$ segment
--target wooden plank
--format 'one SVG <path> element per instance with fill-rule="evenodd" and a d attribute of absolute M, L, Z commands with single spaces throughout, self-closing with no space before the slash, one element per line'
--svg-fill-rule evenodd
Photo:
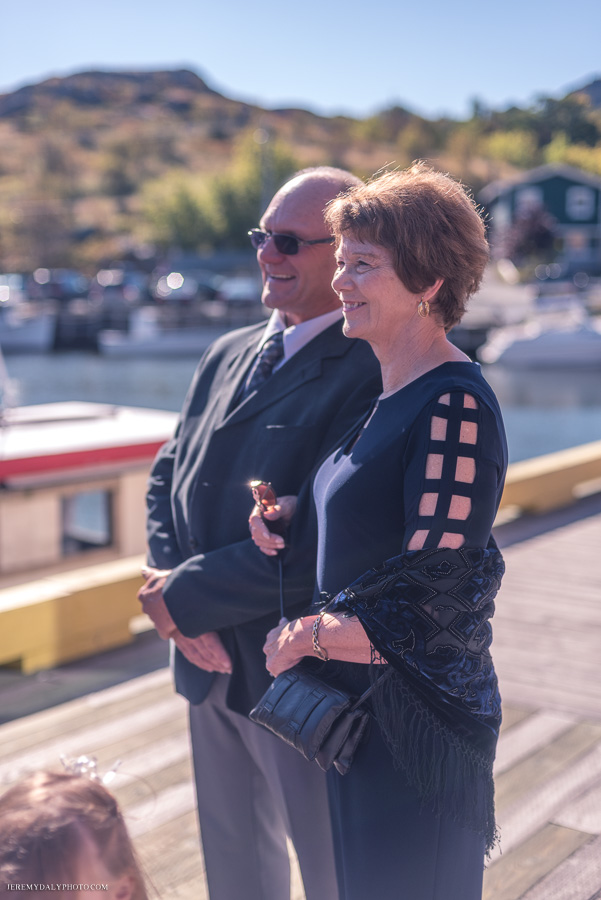
<path fill-rule="evenodd" d="M 178 783 L 165 790 L 159 795 L 150 798 L 124 811 L 124 816 L 129 830 L 132 837 L 137 837 L 194 810 L 196 806 L 195 794 L 191 781 Z"/>
<path fill-rule="evenodd" d="M 521 707 L 512 706 L 503 702 L 502 716 L 501 733 L 503 733 L 533 713 L 532 709 Z"/>
<path fill-rule="evenodd" d="M 601 779 L 596 785 L 565 807 L 554 817 L 554 821 L 559 825 L 598 835 L 601 834 Z"/>
<path fill-rule="evenodd" d="M 163 825 L 136 839 L 136 849 L 143 864 L 145 873 L 152 882 L 158 896 L 163 900 L 168 897 L 177 897 L 181 900 L 208 900 L 208 895 L 197 824 L 196 813 L 189 813 Z M 291 900 L 305 900 L 305 896 L 297 858 L 292 845 L 288 842 L 291 871 Z"/>
<path fill-rule="evenodd" d="M 172 819 L 168 822 L 147 831 L 136 838 L 135 843 L 136 849 L 142 858 L 147 859 L 151 870 L 159 867 L 161 854 L 169 856 L 183 845 L 187 852 L 198 855 L 201 861 L 199 829 L 197 816 L 195 809 L 179 817 Z"/>
<path fill-rule="evenodd" d="M 503 698 L 510 703 L 515 703 L 519 701 L 532 706 L 538 706 L 553 710 L 569 712 L 585 718 L 601 720 L 601 702 L 600 691 L 590 684 L 586 687 L 582 685 L 577 695 L 573 690 L 556 683 L 546 684 L 541 683 L 532 672 L 528 677 L 514 667 L 510 670 L 516 677 L 511 677 L 504 668 L 498 666 L 500 687 Z"/>
<path fill-rule="evenodd" d="M 533 753 L 544 747 L 551 741 L 563 733 L 575 724 L 577 718 L 573 715 L 541 711 L 534 714 L 500 735 L 495 762 L 495 773 L 496 777 Z"/>
<path fill-rule="evenodd" d="M 190 750 L 187 731 L 178 723 L 171 734 L 165 735 L 162 731 L 159 739 L 149 742 L 147 734 L 135 735 L 139 746 L 132 747 L 127 753 L 124 744 L 115 746 L 113 753 L 118 751 L 118 757 L 104 753 L 107 759 L 98 757 L 98 768 L 101 773 L 107 772 L 119 761 L 119 765 L 114 779 L 110 784 L 111 789 L 123 788 L 135 780 L 147 783 L 152 776 L 164 769 L 190 761 Z"/>
<path fill-rule="evenodd" d="M 169 670 L 160 670 L 124 683 L 59 705 L 27 717 L 1 725 L 3 739 L 0 745 L 0 758 L 17 752 L 22 749 L 38 745 L 54 736 L 71 732 L 75 721 L 81 727 L 98 722 L 99 718 L 148 707 L 169 697 L 174 697 Z M 185 707 L 184 699 L 178 698 L 174 701 Z"/>
<path fill-rule="evenodd" d="M 484 872 L 483 900 L 517 900 L 531 887 L 576 850 L 590 839 L 590 835 L 549 824 L 512 851 L 504 854 Z"/>
<path fill-rule="evenodd" d="M 569 771 L 572 765 L 579 762 L 585 753 L 593 748 L 601 755 L 601 724 L 581 723 L 562 734 L 551 744 L 538 751 L 516 765 L 509 771 L 502 774 L 496 779 L 496 801 L 499 809 L 511 807 L 515 803 L 522 803 L 526 794 L 539 789 L 545 789 L 545 785 L 564 770 Z"/>
<path fill-rule="evenodd" d="M 504 550 L 509 569 L 499 601 L 493 651 L 500 678 L 504 717 L 496 765 L 498 818 L 502 833 L 503 856 L 496 854 L 485 876 L 485 900 L 530 900 L 601 900 L 601 880 L 588 854 L 579 855 L 598 839 L 585 831 L 601 830 L 601 692 L 598 688 L 597 648 L 601 642 L 601 583 L 595 560 L 599 550 L 601 515 L 593 522 L 579 522 Z M 162 900 L 206 900 L 189 754 L 185 702 L 173 694 L 170 671 L 165 669 L 0 727 L 0 780 L 17 777 L 25 759 L 33 769 L 40 762 L 57 767 L 59 752 L 96 754 L 102 772 L 120 758 L 124 761 L 112 786 L 132 824 L 136 844 Z M 299 872 L 293 878 L 293 898 L 303 900 Z M 573 871 L 587 873 L 582 887 Z M 570 583 L 565 586 L 569 559 Z"/>
<path fill-rule="evenodd" d="M 540 629 L 528 631 L 514 622 L 514 633 L 512 643 L 507 646 L 516 652 L 529 653 L 531 661 L 534 653 L 546 654 L 547 658 L 556 660 L 563 658 L 568 663 L 569 671 L 576 673 L 585 670 L 589 670 L 594 663 L 598 649 L 598 640 L 601 630 L 583 626 L 580 630 L 571 631 L 559 624 L 556 628 L 548 627 L 543 631 Z M 495 646 L 494 658 L 497 659 L 503 648 Z"/>
<path fill-rule="evenodd" d="M 550 822 L 556 814 L 574 799 L 595 784 L 601 776 L 601 744 L 597 744 L 587 753 L 569 765 L 556 771 L 554 777 L 541 783 L 534 789 L 528 791 L 528 782 L 524 780 L 522 793 L 516 796 L 513 805 L 497 806 L 497 818 L 501 833 L 501 849 L 495 848 L 490 858 L 495 861 L 502 853 L 508 853 Z"/>
<path fill-rule="evenodd" d="M 195 810 L 174 819 L 154 829 L 134 842 L 145 871 L 156 891 L 157 896 L 163 898 L 171 893 L 186 889 L 190 900 L 208 900 L 208 895 Z"/>
<path fill-rule="evenodd" d="M 120 734 L 126 735 L 134 731 L 153 732 L 166 722 L 182 718 L 182 710 L 179 704 L 174 703 L 173 698 L 168 698 L 160 702 L 116 718 L 101 722 L 93 726 L 61 735 L 36 747 L 9 757 L 0 763 L 0 784 L 10 784 L 27 772 L 60 764 L 60 756 L 75 757 L 84 754 L 93 757 L 101 746 L 115 742 L 116 735 Z"/>
<path fill-rule="evenodd" d="M 594 838 L 574 853 L 534 886 L 523 896 L 522 900 L 590 900 L 597 891 L 601 882 L 601 838 Z"/>
<path fill-rule="evenodd" d="M 153 764 L 149 769 L 144 761 L 147 755 L 152 757 L 154 753 L 154 748 L 163 743 L 173 741 L 180 745 L 182 758 L 189 753 L 189 746 L 186 718 L 175 718 L 162 724 L 156 734 L 145 732 L 135 732 L 126 736 L 115 735 L 115 741 L 97 750 L 95 754 L 98 761 L 98 768 L 101 773 L 107 772 L 114 767 L 117 762 L 122 760 L 117 772 L 117 779 L 120 784 L 121 779 L 128 776 L 132 771 L 136 773 L 135 777 L 143 778 L 154 770 Z M 136 757 L 141 754 L 139 763 Z"/>
<path fill-rule="evenodd" d="M 114 787 L 114 792 L 120 804 L 124 809 L 126 813 L 132 808 L 153 798 L 158 800 L 162 792 L 167 791 L 182 784 L 193 786 L 193 782 L 190 759 L 186 758 L 172 765 L 158 769 L 146 778 L 134 778 L 124 785 Z"/>

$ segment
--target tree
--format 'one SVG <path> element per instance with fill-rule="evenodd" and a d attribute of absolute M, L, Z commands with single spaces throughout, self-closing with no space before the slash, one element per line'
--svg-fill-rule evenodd
<path fill-rule="evenodd" d="M 513 261 L 518 266 L 528 262 L 544 263 L 554 261 L 557 235 L 556 220 L 550 214 L 545 207 L 538 205 L 533 205 L 524 210 L 518 216 L 505 235 L 504 246 L 505 255 Z"/>
<path fill-rule="evenodd" d="M 484 155 L 493 159 L 500 160 L 522 168 L 528 168 L 536 165 L 538 152 L 534 135 L 527 131 L 517 129 L 510 131 L 497 131 L 492 134 L 483 136 L 480 141 L 480 150 Z"/>
<path fill-rule="evenodd" d="M 298 168 L 297 162 L 284 146 L 274 140 L 262 129 L 256 129 L 241 138 L 236 147 L 232 164 L 227 172 L 210 180 L 180 172 L 160 179 L 145 187 L 143 209 L 150 239 L 165 247 L 171 246 L 192 251 L 201 248 L 225 247 L 230 248 L 249 247 L 247 231 L 256 224 L 276 189 Z"/>
<path fill-rule="evenodd" d="M 225 247 L 248 247 L 248 230 L 256 225 L 274 193 L 298 168 L 298 163 L 286 146 L 274 139 L 263 129 L 256 129 L 252 132 L 246 132 L 237 143 L 232 166 L 229 172 L 214 179 L 209 188 L 207 199 L 207 217 L 215 223 L 215 237 L 218 244 Z"/>
<path fill-rule="evenodd" d="M 601 145 L 595 147 L 579 144 L 570 144 L 564 133 L 558 133 L 544 150 L 544 158 L 546 163 L 553 164 L 566 164 L 601 176 Z"/>
<path fill-rule="evenodd" d="M 215 224 L 208 212 L 206 192 L 202 184 L 197 179 L 179 174 L 171 174 L 147 186 L 144 191 L 142 208 L 145 221 L 149 228 L 149 238 L 163 248 L 176 247 L 185 251 L 194 251 L 202 247 L 208 247 L 214 245 L 216 234 Z"/>
<path fill-rule="evenodd" d="M 592 147 L 599 141 L 601 134 L 597 126 L 589 116 L 586 103 L 574 97 L 567 97 L 561 100 L 546 97 L 539 99 L 539 107 L 536 115 L 539 146 L 544 146 L 551 142 L 554 136 L 560 133 L 564 133 L 569 143 L 583 144 Z"/>

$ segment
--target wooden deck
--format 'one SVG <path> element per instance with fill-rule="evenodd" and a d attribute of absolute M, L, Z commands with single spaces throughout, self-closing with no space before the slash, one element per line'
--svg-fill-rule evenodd
<path fill-rule="evenodd" d="M 601 900 L 601 692 L 599 670 L 601 636 L 601 503 L 581 510 L 582 517 L 549 517 L 502 528 L 498 535 L 507 563 L 507 575 L 498 603 L 494 648 L 504 701 L 504 722 L 497 758 L 497 812 L 502 834 L 502 856 L 496 853 L 485 874 L 484 900 Z M 186 704 L 172 693 L 169 671 L 163 668 L 0 725 L 0 790 L 12 783 L 26 771 L 58 765 L 59 756 L 96 755 L 103 771 L 119 759 L 123 760 L 112 786 L 125 809 L 145 870 L 162 900 L 203 900 L 207 897 L 194 808 L 186 724 Z M 20 689 L 25 702 L 25 686 L 3 687 L 0 681 L 0 704 Z M 304 895 L 296 867 L 293 862 L 293 899 L 302 900 Z"/>

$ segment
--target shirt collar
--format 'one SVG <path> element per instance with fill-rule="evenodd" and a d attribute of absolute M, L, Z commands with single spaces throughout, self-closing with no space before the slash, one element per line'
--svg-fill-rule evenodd
<path fill-rule="evenodd" d="M 266 341 L 276 332 L 283 331 L 284 356 L 280 365 L 289 359 L 310 341 L 327 328 L 342 318 L 342 307 L 305 321 L 297 325 L 286 326 L 285 317 L 279 310 L 273 310 L 265 329 L 262 334 L 257 347 L 257 353 Z"/>

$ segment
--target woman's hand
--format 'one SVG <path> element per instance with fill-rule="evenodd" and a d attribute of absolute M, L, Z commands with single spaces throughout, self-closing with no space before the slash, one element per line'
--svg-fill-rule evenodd
<path fill-rule="evenodd" d="M 268 633 L 263 649 L 266 656 L 266 667 L 273 676 L 277 676 L 299 662 L 304 656 L 314 656 L 312 630 L 316 617 L 311 615 L 289 622 L 282 618 L 277 626 Z M 348 618 L 337 614 L 326 613 L 321 619 L 318 632 L 319 643 L 330 659 L 369 665 L 372 661 L 373 651 L 369 638 L 359 620 L 355 617 Z M 376 654 L 375 662 L 385 664 L 385 659 Z"/>
<path fill-rule="evenodd" d="M 263 649 L 266 656 L 266 666 L 268 670 L 274 677 L 289 669 L 297 663 L 305 656 L 311 654 L 311 632 L 304 627 L 302 618 L 290 622 L 286 619 L 281 619 L 279 624 L 268 633 Z"/>
<path fill-rule="evenodd" d="M 256 505 L 253 509 L 249 518 L 249 526 L 252 539 L 257 546 L 265 555 L 276 556 L 285 545 L 284 538 L 270 531 L 265 522 L 281 520 L 288 526 L 296 509 L 297 497 L 293 495 L 287 495 L 279 498 L 275 505 L 266 509 Z"/>

